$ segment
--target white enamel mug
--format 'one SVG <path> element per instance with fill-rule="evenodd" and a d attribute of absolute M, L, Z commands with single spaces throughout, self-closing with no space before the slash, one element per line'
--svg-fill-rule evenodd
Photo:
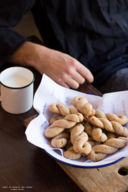
<path fill-rule="evenodd" d="M 15 114 L 20 114 L 28 111 L 32 108 L 33 102 L 33 94 L 34 76 L 32 72 L 28 69 L 23 67 L 18 66 L 19 67 L 11 67 L 6 69 L 0 73 L 0 85 L 1 83 L 0 92 L 1 92 L 0 95 L 1 105 L 4 110 L 10 113 Z"/>

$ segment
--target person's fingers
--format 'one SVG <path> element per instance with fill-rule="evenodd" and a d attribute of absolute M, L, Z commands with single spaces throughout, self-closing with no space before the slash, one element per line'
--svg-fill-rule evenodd
<path fill-rule="evenodd" d="M 64 87 L 69 88 L 69 84 L 68 86 L 64 81 L 65 80 L 63 80 L 59 78 L 59 79 L 54 80 L 59 84 Z"/>
<path fill-rule="evenodd" d="M 78 62 L 78 66 L 76 70 L 90 83 L 92 83 L 94 79 L 93 75 L 92 74 L 89 69 L 85 67 L 85 66 Z"/>
<path fill-rule="evenodd" d="M 62 82 L 61 85 L 67 88 L 70 88 L 66 83 Z"/>
<path fill-rule="evenodd" d="M 79 73 L 75 70 L 72 70 L 72 71 L 71 75 L 74 80 L 80 84 L 83 84 L 85 82 L 85 78 Z"/>
<path fill-rule="evenodd" d="M 67 85 L 72 88 L 77 89 L 79 87 L 79 83 L 72 78 L 71 76 L 67 75 L 65 75 L 64 79 L 64 83 L 65 81 Z"/>

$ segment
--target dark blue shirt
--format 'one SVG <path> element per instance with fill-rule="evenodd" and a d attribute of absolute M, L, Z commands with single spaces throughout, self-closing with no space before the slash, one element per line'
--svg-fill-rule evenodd
<path fill-rule="evenodd" d="M 116 71 L 120 69 L 128 66 L 128 0 L 10 0 L 1 0 L 0 3 L 0 64 L 2 65 L 8 58 L 21 44 L 27 40 L 27 39 L 22 36 L 14 31 L 12 27 L 16 25 L 20 20 L 25 13 L 32 8 L 33 16 L 34 14 L 35 21 L 44 41 L 45 45 L 51 48 L 59 50 L 69 54 L 77 59 L 84 65 L 90 69 L 93 74 L 95 78 L 94 85 L 100 85 L 111 75 Z"/>

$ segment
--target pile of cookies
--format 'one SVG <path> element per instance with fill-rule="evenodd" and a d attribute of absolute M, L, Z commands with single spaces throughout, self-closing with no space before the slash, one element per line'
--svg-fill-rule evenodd
<path fill-rule="evenodd" d="M 72 105 L 75 107 L 68 107 L 62 104 L 51 104 L 48 109 L 57 116 L 52 117 L 49 121 L 50 125 L 46 129 L 44 133 L 45 137 L 50 139 L 51 146 L 55 148 L 64 148 L 64 157 L 70 159 L 79 159 L 82 155 L 92 161 L 99 161 L 103 159 L 108 155 L 112 154 L 116 152 L 120 149 L 126 146 L 127 142 L 128 133 L 128 129 L 124 126 L 128 121 L 128 117 L 124 115 L 118 115 L 110 113 L 105 114 L 105 113 L 99 110 L 95 110 L 85 97 L 77 96 L 72 99 Z"/>

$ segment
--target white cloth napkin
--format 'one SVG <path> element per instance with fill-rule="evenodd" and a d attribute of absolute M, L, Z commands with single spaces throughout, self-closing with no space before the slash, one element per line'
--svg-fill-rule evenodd
<path fill-rule="evenodd" d="M 102 97 L 97 95 L 83 93 L 66 88 L 65 88 L 61 86 L 56 83 L 46 75 L 43 75 L 41 82 L 35 94 L 34 99 L 34 107 L 39 114 L 35 119 L 31 121 L 26 130 L 25 133 L 28 141 L 33 144 L 45 150 L 48 154 L 52 156 L 56 159 L 67 164 L 76 166 L 81 167 L 97 167 L 110 165 L 116 162 L 122 158 L 128 156 L 128 145 L 114 154 L 109 156 L 103 160 L 98 162 L 91 162 L 90 160 L 86 160 L 84 157 L 78 160 L 70 160 L 63 157 L 63 150 L 53 149 L 50 145 L 49 140 L 45 138 L 43 134 L 45 129 L 49 126 L 48 120 L 52 115 L 52 113 L 48 111 L 48 106 L 53 103 L 59 103 L 64 104 L 70 106 L 71 104 L 71 100 L 77 95 L 86 97 L 91 104 L 92 104 L 95 109 L 100 109 L 106 113 L 110 113 L 123 114 L 128 116 L 128 91 L 115 92 L 111 93 L 104 94 Z"/>

